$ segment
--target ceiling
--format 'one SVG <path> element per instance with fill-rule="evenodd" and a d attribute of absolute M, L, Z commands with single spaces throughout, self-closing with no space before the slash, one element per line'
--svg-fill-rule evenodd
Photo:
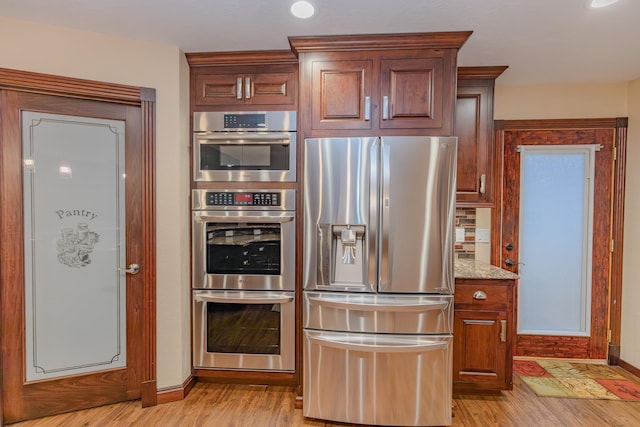
<path fill-rule="evenodd" d="M 458 64 L 463 66 L 480 65 L 508 65 L 509 69 L 498 79 L 500 84 L 618 83 L 640 78 L 640 0 L 623 0 L 605 9 L 591 9 L 584 0 L 310 0 L 316 7 L 316 16 L 306 20 L 295 19 L 288 11 L 292 0 L 0 0 L 0 16 L 176 46 L 186 52 L 289 49 L 287 36 L 450 31 L 472 30 L 473 34 L 460 50 Z"/>

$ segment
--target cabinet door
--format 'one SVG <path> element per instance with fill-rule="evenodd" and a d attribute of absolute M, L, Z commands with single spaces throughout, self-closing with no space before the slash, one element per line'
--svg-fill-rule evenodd
<path fill-rule="evenodd" d="M 492 133 L 493 109 L 493 83 L 467 85 L 465 81 L 459 81 L 456 105 L 456 115 L 455 134 L 458 138 L 457 191 L 457 206 L 491 206 L 492 200 L 493 137 Z"/>
<path fill-rule="evenodd" d="M 380 129 L 419 128 L 440 128 L 443 124 L 443 78 L 444 64 L 442 58 L 421 58 L 419 59 L 382 59 L 380 66 L 380 85 L 381 89 L 379 114 L 381 119 L 380 124 Z"/>
<path fill-rule="evenodd" d="M 313 61 L 312 66 L 312 129 L 331 129 L 335 130 L 354 129 L 368 130 L 372 128 L 371 119 L 371 109 L 372 61 L 366 60 L 345 61 Z"/>
<path fill-rule="evenodd" d="M 297 77 L 295 73 L 263 73 L 253 74 L 231 73 L 202 74 L 195 77 L 195 105 L 220 106 L 267 105 L 288 105 L 294 108 L 297 82 Z"/>
<path fill-rule="evenodd" d="M 455 310 L 454 319 L 454 357 L 453 367 L 454 371 L 453 378 L 454 383 L 465 383 L 466 388 L 471 388 L 468 383 L 476 383 L 478 389 L 498 389 L 506 387 L 506 359 L 508 340 L 507 329 L 507 313 L 502 311 Z"/>
<path fill-rule="evenodd" d="M 218 106 L 223 105 L 236 106 L 240 106 L 244 105 L 244 75 L 234 73 L 232 74 L 211 74 L 197 75 L 195 78 L 195 105 L 201 105 Z"/>
<path fill-rule="evenodd" d="M 248 76 L 245 76 L 244 96 L 246 104 L 259 105 L 265 105 L 269 104 L 276 105 L 295 105 L 295 99 L 297 80 L 297 75 L 294 73 L 261 73 Z"/>

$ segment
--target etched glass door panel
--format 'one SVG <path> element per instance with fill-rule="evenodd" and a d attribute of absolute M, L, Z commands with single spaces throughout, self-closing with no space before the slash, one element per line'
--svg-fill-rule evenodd
<path fill-rule="evenodd" d="M 89 118 L 22 111 L 25 251 L 25 354 L 26 382 L 126 367 L 126 273 L 118 268 L 125 266 L 125 258 L 124 121 Z"/>
<path fill-rule="evenodd" d="M 518 333 L 523 334 L 575 336 L 589 336 L 590 326 L 593 218 L 594 174 L 595 145 L 568 145 L 564 146 L 521 146 L 520 223 L 520 260 L 524 265 L 520 270 L 518 308 Z"/>

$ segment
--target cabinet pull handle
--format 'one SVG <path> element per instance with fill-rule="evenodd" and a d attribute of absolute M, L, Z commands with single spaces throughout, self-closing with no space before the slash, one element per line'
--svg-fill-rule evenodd
<path fill-rule="evenodd" d="M 480 177 L 480 194 L 485 194 L 486 192 L 486 174 L 482 174 Z"/>
<path fill-rule="evenodd" d="M 364 119 L 367 121 L 369 121 L 371 116 L 371 108 L 370 97 L 368 96 L 365 97 L 364 114 Z"/>
<path fill-rule="evenodd" d="M 236 98 L 239 100 L 241 100 L 243 95 L 242 93 L 243 87 L 243 81 L 242 77 L 238 77 L 237 79 L 236 88 Z"/>
<path fill-rule="evenodd" d="M 382 115 L 383 120 L 387 120 L 389 117 L 389 101 L 388 96 L 383 96 L 383 117 Z"/>
<path fill-rule="evenodd" d="M 507 338 L 507 321 L 505 320 L 501 320 L 500 323 L 501 327 L 500 332 L 500 338 L 501 342 L 506 342 Z"/>
<path fill-rule="evenodd" d="M 487 296 L 485 292 L 483 291 L 477 290 L 479 291 L 475 291 L 473 295 L 473 299 L 480 300 L 486 300 Z"/>
<path fill-rule="evenodd" d="M 249 99 L 252 97 L 251 82 L 251 81 L 250 77 L 246 77 L 245 80 L 245 99 Z"/>

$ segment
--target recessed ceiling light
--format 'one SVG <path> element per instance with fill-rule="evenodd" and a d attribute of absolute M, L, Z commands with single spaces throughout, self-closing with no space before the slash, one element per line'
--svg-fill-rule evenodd
<path fill-rule="evenodd" d="M 304 19 L 311 17 L 314 13 L 314 8 L 309 2 L 305 1 L 296 1 L 291 7 L 291 12 L 294 16 L 299 18 Z"/>
<path fill-rule="evenodd" d="M 593 8 L 600 8 L 608 6 L 613 4 L 619 1 L 620 0 L 591 0 L 590 5 Z"/>

